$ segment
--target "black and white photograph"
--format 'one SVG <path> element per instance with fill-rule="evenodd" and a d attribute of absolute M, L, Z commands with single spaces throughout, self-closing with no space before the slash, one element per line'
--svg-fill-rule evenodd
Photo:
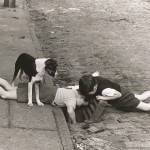
<path fill-rule="evenodd" d="M 150 0 L 0 0 L 0 150 L 150 150 Z"/>

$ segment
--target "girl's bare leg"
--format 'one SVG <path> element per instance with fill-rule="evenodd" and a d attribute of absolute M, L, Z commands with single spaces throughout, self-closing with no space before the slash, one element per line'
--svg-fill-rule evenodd
<path fill-rule="evenodd" d="M 6 88 L 6 91 L 16 90 L 18 88 L 15 86 L 13 86 L 4 79 L 0 78 L 0 86 L 2 86 L 5 90 Z"/>
<path fill-rule="evenodd" d="M 143 101 L 149 98 L 150 98 L 150 91 L 147 91 L 145 92 L 140 95 L 134 94 L 136 98 L 140 100 L 141 101 Z"/>
<path fill-rule="evenodd" d="M 137 107 L 135 108 L 145 111 L 150 111 L 150 103 L 145 103 L 141 101 Z"/>
<path fill-rule="evenodd" d="M 0 97 L 4 99 L 11 99 L 16 100 L 17 98 L 17 93 L 16 89 L 9 91 L 4 90 L 1 86 L 0 89 Z"/>

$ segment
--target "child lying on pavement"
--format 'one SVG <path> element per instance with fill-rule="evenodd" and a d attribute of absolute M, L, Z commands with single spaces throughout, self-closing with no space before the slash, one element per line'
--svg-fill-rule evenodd
<path fill-rule="evenodd" d="M 140 95 L 134 94 L 132 93 L 128 90 L 120 86 L 118 83 L 112 82 L 110 80 L 103 78 L 99 76 L 93 77 L 93 75 L 91 74 L 86 74 L 82 76 L 79 81 L 79 92 L 86 97 L 84 98 L 88 100 L 89 97 L 96 97 L 97 100 L 102 100 L 107 101 L 108 104 L 110 104 L 118 109 L 126 111 L 134 111 L 138 109 L 141 110 L 146 111 L 150 111 L 150 103 L 146 103 L 142 102 L 150 97 L 150 91 L 147 91 Z"/>
<path fill-rule="evenodd" d="M 50 77 L 49 82 L 46 86 L 46 81 L 45 84 L 43 84 L 41 82 L 40 89 L 40 98 L 43 103 L 52 104 L 50 105 L 61 107 L 67 107 L 67 111 L 72 121 L 72 123 L 76 123 L 76 119 L 74 109 L 75 111 L 76 106 L 86 105 L 86 103 L 84 101 L 84 96 L 81 95 L 78 90 L 77 91 L 75 86 L 74 89 L 70 89 L 73 87 L 65 88 L 60 88 L 54 85 L 51 77 Z M 5 80 L 1 78 L 0 79 L 0 97 L 4 99 L 11 99 L 16 100 L 19 102 L 27 102 L 27 83 L 21 83 L 17 85 L 19 86 L 12 86 Z M 35 102 L 35 95 L 33 92 L 33 102 Z"/>

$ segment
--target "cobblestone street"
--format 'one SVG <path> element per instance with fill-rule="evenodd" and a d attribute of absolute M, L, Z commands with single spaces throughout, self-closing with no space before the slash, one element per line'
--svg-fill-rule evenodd
<path fill-rule="evenodd" d="M 150 89 L 150 66 L 149 68 L 150 60 L 150 2 L 147 0 L 139 0 L 135 1 L 127 0 L 114 0 L 110 1 L 98 0 L 55 0 L 57 1 L 49 0 L 27 0 L 32 21 L 37 33 L 37 35 L 45 57 L 54 57 L 58 60 L 59 72 L 58 83 L 62 85 L 72 85 L 77 82 L 83 73 L 88 72 L 93 72 L 97 70 L 99 71 L 101 76 L 115 81 L 135 92 L 140 93 L 146 90 Z M 129 113 L 116 110 L 110 106 L 105 109 L 105 111 L 101 122 L 90 124 L 91 127 L 101 128 L 103 125 L 104 127 L 102 131 L 94 132 L 89 132 L 89 131 L 76 126 L 76 130 L 72 131 L 72 137 L 76 143 L 79 150 L 150 150 L 150 118 L 149 113 L 141 112 L 129 112 Z"/>

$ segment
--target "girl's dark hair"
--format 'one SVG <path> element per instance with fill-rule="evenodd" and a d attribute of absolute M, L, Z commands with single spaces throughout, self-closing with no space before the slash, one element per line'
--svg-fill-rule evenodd
<path fill-rule="evenodd" d="M 82 95 L 86 96 L 90 93 L 88 92 L 91 92 L 96 84 L 96 80 L 95 79 L 92 75 L 93 74 L 86 74 L 82 76 L 79 80 L 79 90 Z"/>

